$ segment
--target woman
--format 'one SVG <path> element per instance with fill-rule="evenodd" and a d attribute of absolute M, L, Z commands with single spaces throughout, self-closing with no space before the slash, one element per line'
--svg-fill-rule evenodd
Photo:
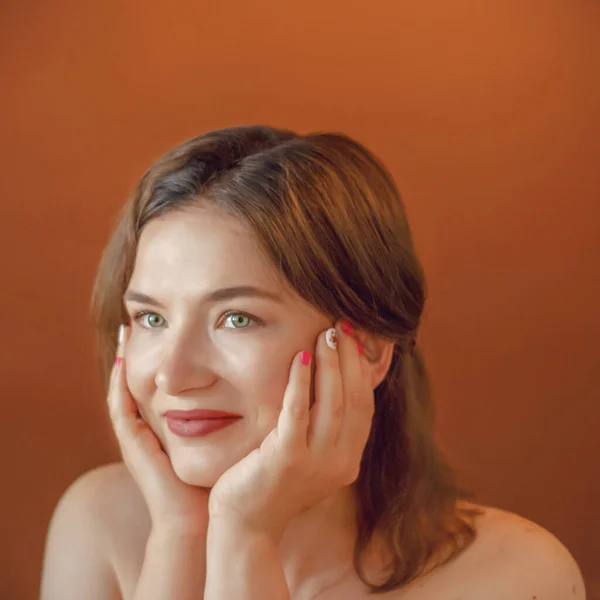
<path fill-rule="evenodd" d="M 367 149 L 346 136 L 334 134 L 299 135 L 287 130 L 257 126 L 220 129 L 187 141 L 162 156 L 142 178 L 124 210 L 101 261 L 92 298 L 109 410 L 124 462 L 101 467 L 79 477 L 60 500 L 49 529 L 42 582 L 42 598 L 131 599 L 355 599 L 377 593 L 389 598 L 511 598 L 580 599 L 586 597 L 578 567 L 564 546 L 546 530 L 511 513 L 470 503 L 468 494 L 458 489 L 434 442 L 432 408 L 424 363 L 415 341 L 425 301 L 425 283 L 400 197 L 391 176 Z"/>

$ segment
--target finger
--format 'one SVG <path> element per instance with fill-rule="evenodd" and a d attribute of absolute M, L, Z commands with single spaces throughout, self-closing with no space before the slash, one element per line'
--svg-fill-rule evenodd
<path fill-rule="evenodd" d="M 134 400 L 130 394 L 125 381 L 124 354 L 125 356 L 126 343 L 130 333 L 130 328 L 123 325 L 119 328 L 117 347 L 115 361 L 111 375 L 111 382 L 108 400 L 110 415 L 114 426 L 116 421 L 128 416 L 132 412 L 137 415 L 137 407 Z"/>
<path fill-rule="evenodd" d="M 111 420 L 114 423 L 113 419 L 115 408 L 117 379 L 119 367 L 123 356 L 124 348 L 124 338 L 126 334 L 125 325 L 120 325 L 118 332 L 117 346 L 115 356 L 115 361 L 113 364 L 109 380 L 109 388 L 107 396 L 107 403 Z"/>
<path fill-rule="evenodd" d="M 288 454 L 288 458 L 297 453 L 307 453 L 307 431 L 309 419 L 310 386 L 311 378 L 311 363 L 313 358 L 306 364 L 302 364 L 303 352 L 299 352 L 292 362 L 289 381 L 284 394 L 282 410 L 279 415 L 277 427 L 277 435 L 282 451 Z M 304 354 L 305 359 L 309 358 L 308 354 Z"/>
<path fill-rule="evenodd" d="M 109 396 L 109 406 L 112 423 L 125 462 L 136 470 L 141 467 L 147 468 L 148 461 L 154 456 L 163 453 L 158 440 L 152 431 L 139 415 L 137 405 L 128 387 L 126 379 L 126 360 L 124 356 L 127 341 L 130 334 L 130 328 L 123 326 L 119 336 L 120 341 L 117 351 L 117 359 L 113 368 L 113 379 Z"/>
<path fill-rule="evenodd" d="M 119 337 L 121 341 L 117 350 L 117 356 L 120 360 L 113 368 L 113 378 L 109 403 L 113 427 L 120 447 L 123 460 L 146 500 L 153 519 L 158 519 L 172 509 L 169 491 L 181 483 L 174 471 L 168 457 L 155 433 L 139 414 L 137 404 L 128 387 L 126 375 L 127 359 L 124 357 L 127 343 L 131 335 L 131 327 L 124 327 Z"/>
<path fill-rule="evenodd" d="M 125 333 L 123 324 L 119 328 L 118 333 L 117 346 L 115 354 L 115 361 L 112 367 L 109 379 L 109 390 L 107 396 L 107 403 L 110 412 L 112 399 L 113 398 L 112 393 L 113 388 L 114 388 L 117 370 L 117 367 L 120 362 L 121 355 L 121 347 L 123 339 Z"/>
<path fill-rule="evenodd" d="M 344 353 L 344 363 L 341 368 L 344 384 L 345 411 L 337 444 L 347 458 L 347 464 L 358 468 L 367 441 L 370 433 L 374 409 L 374 393 L 372 388 L 371 371 L 368 361 L 365 356 L 359 352 L 356 338 L 346 335 Z M 344 346 L 343 342 L 340 346 Z"/>
<path fill-rule="evenodd" d="M 331 328 L 318 336 L 315 360 L 316 360 L 315 402 L 311 410 L 308 438 L 308 443 L 311 453 L 316 456 L 322 456 L 330 450 L 335 444 L 340 430 L 344 409 L 344 405 L 342 379 L 340 371 L 339 341 L 341 329 Z"/>

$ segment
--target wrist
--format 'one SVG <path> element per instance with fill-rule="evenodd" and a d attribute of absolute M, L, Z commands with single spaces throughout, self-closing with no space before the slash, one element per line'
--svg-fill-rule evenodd
<path fill-rule="evenodd" d="M 191 524 L 187 522 L 174 520 L 175 521 L 157 521 L 152 523 L 151 531 L 150 535 L 156 538 L 164 538 L 197 539 L 207 539 L 208 524 Z"/>
<path fill-rule="evenodd" d="M 221 518 L 210 519 L 207 540 L 207 577 L 204 599 L 209 600 L 228 598 L 262 598 L 276 598 L 289 600 L 289 592 L 282 563 L 279 545 L 268 532 L 243 525 L 235 517 L 231 519 Z"/>
<path fill-rule="evenodd" d="M 208 526 L 207 537 L 208 543 L 211 540 L 241 540 L 245 543 L 250 540 L 268 544 L 279 545 L 282 536 L 280 532 L 272 528 L 253 526 L 234 515 L 227 516 L 223 515 L 216 517 L 211 517 Z"/>

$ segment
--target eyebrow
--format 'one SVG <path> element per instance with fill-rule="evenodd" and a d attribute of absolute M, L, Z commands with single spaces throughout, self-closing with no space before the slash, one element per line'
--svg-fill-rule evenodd
<path fill-rule="evenodd" d="M 205 295 L 200 298 L 200 303 L 214 303 L 222 301 L 229 300 L 239 297 L 250 297 L 265 298 L 279 303 L 283 302 L 282 297 L 278 294 L 263 289 L 248 285 L 236 286 L 218 289 Z M 124 301 L 132 301 L 155 306 L 161 308 L 165 308 L 160 302 L 150 296 L 134 290 L 129 289 L 124 293 Z"/>

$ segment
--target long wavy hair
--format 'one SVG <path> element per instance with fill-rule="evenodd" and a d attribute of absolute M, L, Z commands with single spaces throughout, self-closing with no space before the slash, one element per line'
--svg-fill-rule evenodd
<path fill-rule="evenodd" d="M 199 202 L 211 202 L 251 227 L 263 251 L 299 295 L 333 319 L 347 318 L 362 330 L 394 343 L 393 357 L 387 375 L 374 391 L 375 405 L 372 427 L 355 484 L 357 499 L 357 535 L 353 557 L 354 568 L 371 593 L 386 593 L 451 560 L 476 538 L 474 520 L 482 511 L 458 501 L 474 495 L 459 488 L 433 437 L 434 414 L 427 372 L 419 346 L 413 346 L 427 296 L 424 275 L 414 248 L 405 210 L 395 183 L 383 164 L 367 149 L 352 138 L 336 133 L 297 134 L 293 131 L 262 126 L 239 126 L 212 131 L 185 141 L 159 158 L 141 178 L 120 214 L 113 233 L 102 256 L 94 286 L 92 302 L 103 381 L 106 388 L 115 353 L 119 325 L 128 321 L 123 299 L 133 268 L 140 234 L 148 221 Z M 381 585 L 368 581 L 360 561 L 375 532 L 381 532 L 393 558 Z"/>

